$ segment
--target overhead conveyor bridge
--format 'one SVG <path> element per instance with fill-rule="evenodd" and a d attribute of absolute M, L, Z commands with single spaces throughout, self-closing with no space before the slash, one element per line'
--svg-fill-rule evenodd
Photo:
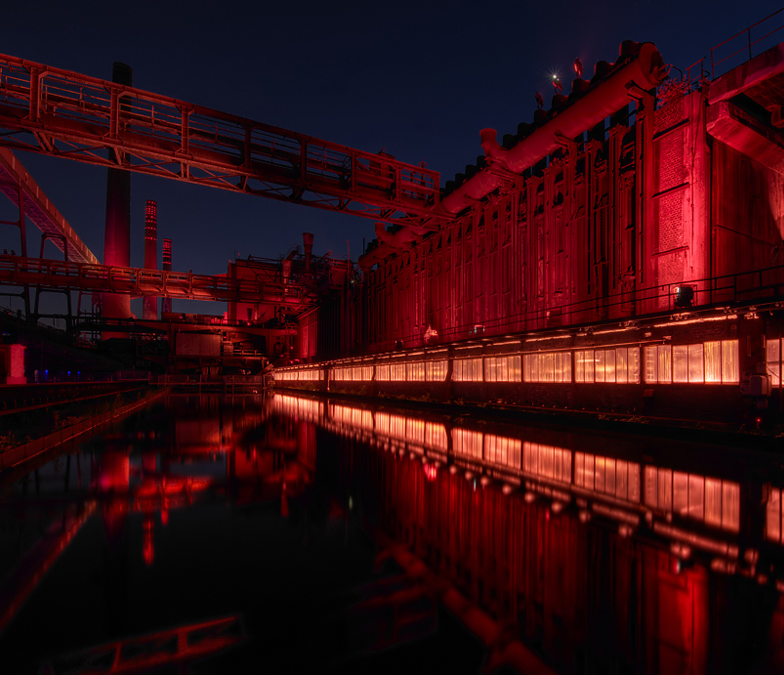
<path fill-rule="evenodd" d="M 9 147 L 201 184 L 400 224 L 437 221 L 439 217 L 431 212 L 440 199 L 439 173 L 419 166 L 402 163 L 384 153 L 369 153 L 161 95 L 10 56 L 0 54 L 0 127 L 3 144 Z"/>
<path fill-rule="evenodd" d="M 315 298 L 297 284 L 250 279 L 238 279 L 220 275 L 203 275 L 150 269 L 74 263 L 6 255 L 0 255 L 0 284 L 36 286 L 40 288 L 80 290 L 84 292 L 107 292 L 139 296 L 148 296 L 215 301 L 267 303 L 298 309 L 302 309 L 315 303 Z"/>

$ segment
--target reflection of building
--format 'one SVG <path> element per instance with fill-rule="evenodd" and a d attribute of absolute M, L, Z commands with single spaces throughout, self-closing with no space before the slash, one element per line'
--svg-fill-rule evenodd
<path fill-rule="evenodd" d="M 299 422 L 318 423 L 339 435 L 360 439 L 382 449 L 419 458 L 433 477 L 447 468 L 483 485 L 498 483 L 507 493 L 522 487 L 529 501 L 544 499 L 559 512 L 568 506 L 580 512 L 583 519 L 597 518 L 615 523 L 622 531 L 638 529 L 653 538 L 662 538 L 733 565 L 745 554 L 740 540 L 762 541 L 776 531 L 756 506 L 757 494 L 730 466 L 714 460 L 710 474 L 694 468 L 702 462 L 691 447 L 680 455 L 675 444 L 666 454 L 653 442 L 616 440 L 610 455 L 605 446 L 589 435 L 496 424 L 491 432 L 479 421 L 454 426 L 437 414 L 423 415 L 375 406 L 354 406 L 336 402 L 276 394 L 271 405 L 274 411 Z M 768 518 L 774 509 L 780 515 L 775 489 L 769 495 Z M 684 456 L 692 456 L 685 465 Z"/>
<path fill-rule="evenodd" d="M 453 427 L 446 418 L 372 405 L 359 405 L 275 394 L 272 410 L 308 428 L 315 422 L 350 441 L 345 454 L 353 456 L 355 439 L 378 448 L 361 462 L 366 491 L 378 490 L 383 528 L 421 560 L 416 569 L 417 578 L 429 578 L 442 592 L 452 584 L 469 600 L 461 606 L 479 606 L 513 637 L 535 644 L 557 669 L 602 672 L 740 672 L 754 659 L 780 663 L 783 623 L 781 603 L 763 610 L 755 603 L 759 592 L 775 597 L 774 582 L 783 589 L 781 555 L 762 549 L 764 539 L 779 535 L 759 508 L 759 489 L 747 475 L 712 452 L 710 472 L 695 470 L 705 460 L 671 442 L 666 448 L 657 441 L 594 438 L 584 434 L 465 420 Z M 781 518 L 781 502 L 774 493 L 768 500 L 768 519 Z M 346 480 L 357 480 L 358 463 L 346 461 Z"/>

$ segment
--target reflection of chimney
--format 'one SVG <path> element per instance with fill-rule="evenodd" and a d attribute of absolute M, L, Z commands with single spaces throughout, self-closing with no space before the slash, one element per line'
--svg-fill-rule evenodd
<path fill-rule="evenodd" d="M 165 237 L 163 240 L 162 265 L 162 271 L 171 271 L 172 247 L 171 239 Z M 162 304 L 161 309 L 162 313 L 171 313 L 172 309 L 172 302 L 171 298 L 167 297 L 162 299 Z"/>
<path fill-rule="evenodd" d="M 312 251 L 313 246 L 314 234 L 310 233 L 303 233 L 304 248 L 305 254 L 305 269 L 308 273 L 310 270 Z"/>
<path fill-rule="evenodd" d="M 145 211 L 145 232 L 144 255 L 144 265 L 145 269 L 157 270 L 157 203 L 153 200 L 147 200 Z M 158 306 L 158 298 L 153 296 L 145 296 L 143 299 L 143 319 L 148 320 L 157 320 Z"/>

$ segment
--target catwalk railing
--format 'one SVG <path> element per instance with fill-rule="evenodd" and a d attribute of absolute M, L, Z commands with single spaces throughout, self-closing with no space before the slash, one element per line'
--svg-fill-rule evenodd
<path fill-rule="evenodd" d="M 439 172 L 400 162 L 385 153 L 369 153 L 128 86 L 0 54 L 0 127 L 4 146 L 130 170 L 205 185 L 402 224 L 409 220 L 420 222 L 440 199 Z"/>
<path fill-rule="evenodd" d="M 709 54 L 703 57 L 687 69 L 684 79 L 689 83 L 696 83 L 708 78 L 713 80 L 739 65 L 751 59 L 756 55 L 780 42 L 784 31 L 784 8 L 782 8 L 717 45 L 710 50 Z M 708 60 L 710 64 L 710 71 L 707 70 Z"/>
<path fill-rule="evenodd" d="M 60 261 L 4 255 L 0 255 L 0 285 L 23 285 L 62 290 L 72 289 L 88 292 L 107 292 L 135 295 L 235 302 L 258 302 L 283 305 L 301 308 L 315 303 L 315 299 L 305 293 L 304 289 L 296 284 L 254 280 L 147 269 L 73 263 Z"/>
<path fill-rule="evenodd" d="M 583 326 L 608 322 L 630 321 L 641 317 L 674 312 L 688 312 L 694 309 L 715 306 L 784 301 L 784 265 L 746 272 L 641 288 L 631 291 L 540 310 L 526 311 L 480 324 L 464 324 L 437 331 L 435 342 L 440 344 L 466 339 L 537 330 Z M 401 341 L 405 347 L 419 346 L 428 339 L 424 330 L 399 338 L 373 343 L 370 348 L 374 352 L 393 350 Z M 690 286 L 693 294 L 689 301 L 679 304 L 679 289 Z"/>

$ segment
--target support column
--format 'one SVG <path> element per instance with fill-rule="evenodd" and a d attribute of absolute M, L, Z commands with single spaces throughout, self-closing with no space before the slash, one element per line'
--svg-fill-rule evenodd
<path fill-rule="evenodd" d="M 131 180 L 130 171 L 119 168 L 108 168 L 107 173 L 107 188 L 104 251 L 104 265 L 130 267 L 130 200 Z M 131 318 L 130 295 L 109 293 L 102 293 L 102 317 L 107 318 L 125 319 Z M 121 85 L 132 86 L 132 68 L 126 64 L 114 62 L 112 81 Z M 122 158 L 113 150 L 109 150 L 109 159 L 121 166 Z M 117 332 L 103 333 L 103 339 L 115 337 L 128 337 L 127 333 Z M 122 122 L 118 121 L 118 128 L 122 129 Z M 118 113 L 126 107 L 121 104 Z"/>

